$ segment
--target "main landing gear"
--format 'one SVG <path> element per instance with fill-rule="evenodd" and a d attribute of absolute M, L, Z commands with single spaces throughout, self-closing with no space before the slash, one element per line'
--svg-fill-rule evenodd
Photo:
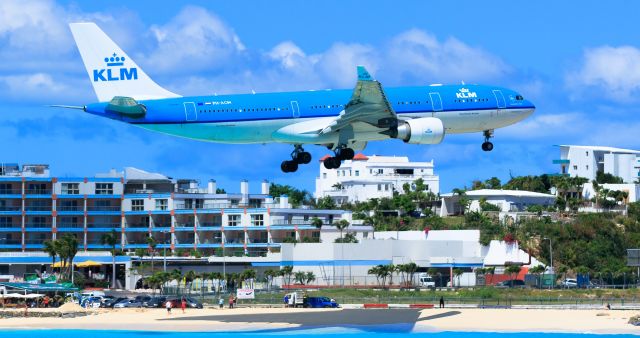
<path fill-rule="evenodd" d="M 296 145 L 294 150 L 291 154 L 292 160 L 286 160 L 281 163 L 281 170 L 286 173 L 293 172 L 297 171 L 299 164 L 306 164 L 310 163 L 312 157 L 310 153 L 305 151 L 304 150 L 301 145 Z"/>
<path fill-rule="evenodd" d="M 482 150 L 487 152 L 493 150 L 493 142 L 492 144 L 489 140 L 493 137 L 493 130 L 486 130 L 483 132 L 485 140 L 482 144 Z"/>
<path fill-rule="evenodd" d="M 355 153 L 353 149 L 345 147 L 341 147 L 334 150 L 335 156 L 324 159 L 324 165 L 326 169 L 336 169 L 340 167 L 342 160 L 353 160 Z"/>

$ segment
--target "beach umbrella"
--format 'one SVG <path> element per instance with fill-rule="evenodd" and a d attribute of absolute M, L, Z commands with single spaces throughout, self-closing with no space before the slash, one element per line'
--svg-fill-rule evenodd
<path fill-rule="evenodd" d="M 87 261 L 75 264 L 75 265 L 80 268 L 91 267 L 95 267 L 100 266 L 103 264 L 98 262 L 90 260 L 87 260 Z"/>

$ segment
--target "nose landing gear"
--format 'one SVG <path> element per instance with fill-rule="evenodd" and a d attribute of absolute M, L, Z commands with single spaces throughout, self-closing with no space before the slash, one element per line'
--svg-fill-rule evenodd
<path fill-rule="evenodd" d="M 291 154 L 292 160 L 286 160 L 281 163 L 281 170 L 286 173 L 293 172 L 297 172 L 299 164 L 307 164 L 311 162 L 312 157 L 310 153 L 305 151 L 304 150 L 301 145 L 295 145 L 294 151 Z"/>
<path fill-rule="evenodd" d="M 485 140 L 482 144 L 482 146 L 481 146 L 483 151 L 489 151 L 493 150 L 493 142 L 492 144 L 489 140 L 493 137 L 493 130 L 486 130 L 483 132 Z"/>

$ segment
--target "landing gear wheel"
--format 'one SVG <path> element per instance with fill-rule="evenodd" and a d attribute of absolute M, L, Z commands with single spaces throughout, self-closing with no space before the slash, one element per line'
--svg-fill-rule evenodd
<path fill-rule="evenodd" d="M 286 173 L 293 172 L 297 171 L 298 167 L 298 163 L 295 161 L 283 161 L 281 164 L 281 170 Z"/>
<path fill-rule="evenodd" d="M 342 160 L 351 160 L 354 158 L 355 154 L 354 150 L 350 148 L 344 148 L 340 150 L 339 154 L 339 158 Z"/>
<path fill-rule="evenodd" d="M 487 141 L 487 142 L 482 143 L 482 150 L 488 152 L 488 151 L 492 151 L 493 147 L 493 145 L 492 143 Z"/>
<path fill-rule="evenodd" d="M 341 163 L 340 159 L 339 159 L 335 157 L 330 157 L 326 159 L 325 159 L 323 164 L 326 169 L 336 169 L 340 167 Z"/>
<path fill-rule="evenodd" d="M 295 159 L 298 164 L 306 164 L 310 163 L 312 158 L 310 153 L 305 151 L 298 153 Z"/>

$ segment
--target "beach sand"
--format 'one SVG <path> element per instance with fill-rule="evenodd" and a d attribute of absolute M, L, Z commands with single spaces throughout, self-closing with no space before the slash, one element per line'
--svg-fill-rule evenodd
<path fill-rule="evenodd" d="M 322 326 L 336 324 L 340 326 L 370 324 L 415 323 L 412 331 L 468 331 L 547 332 L 604 333 L 633 333 L 640 334 L 640 329 L 627 323 L 630 317 L 638 314 L 638 311 L 606 310 L 548 310 L 516 309 L 440 309 L 414 310 L 404 309 L 374 310 L 352 309 L 296 309 L 274 308 L 240 308 L 236 309 L 206 309 L 202 310 L 188 309 L 186 314 L 175 308 L 169 316 L 164 309 L 100 309 L 93 311 L 91 315 L 72 318 L 40 318 L 36 317 L 0 319 L 0 329 L 90 329 L 123 330 L 166 331 L 249 331 Z M 56 311 L 50 309 L 29 311 Z"/>

